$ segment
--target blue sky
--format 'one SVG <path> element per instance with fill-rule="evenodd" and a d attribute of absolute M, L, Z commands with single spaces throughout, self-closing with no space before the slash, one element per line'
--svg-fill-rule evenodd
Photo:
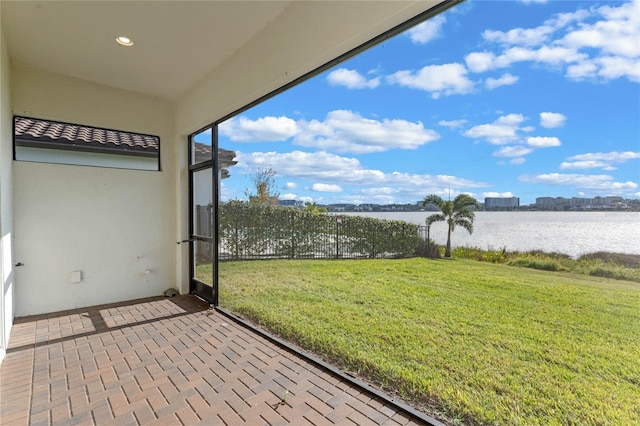
<path fill-rule="evenodd" d="M 468 192 L 482 202 L 486 196 L 517 196 L 524 205 L 542 196 L 585 197 L 615 195 L 640 199 L 640 1 L 626 2 L 566 1 L 492 1 L 470 0 L 327 71 L 223 123 L 219 129 L 219 147 L 236 151 L 238 162 L 222 185 L 222 199 L 243 198 L 251 185 L 250 176 L 258 170 L 273 168 L 280 198 L 325 203 L 414 203 L 433 193 L 446 197 Z"/>

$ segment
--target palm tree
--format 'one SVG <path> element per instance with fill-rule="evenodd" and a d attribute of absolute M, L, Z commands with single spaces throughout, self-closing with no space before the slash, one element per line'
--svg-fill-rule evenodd
<path fill-rule="evenodd" d="M 427 226 L 439 221 L 446 221 L 448 225 L 448 232 L 445 253 L 445 257 L 451 257 L 451 234 L 455 229 L 456 225 L 464 228 L 471 234 L 473 230 L 473 223 L 475 216 L 474 209 L 479 208 L 479 204 L 474 198 L 467 194 L 459 194 L 453 201 L 449 200 L 446 201 L 438 195 L 428 195 L 422 202 L 423 207 L 431 204 L 438 208 L 441 212 L 428 216 L 426 219 Z"/>
<path fill-rule="evenodd" d="M 326 207 L 318 207 L 316 202 L 305 202 L 305 206 L 304 210 L 313 214 L 316 215 L 327 213 L 328 211 Z"/>

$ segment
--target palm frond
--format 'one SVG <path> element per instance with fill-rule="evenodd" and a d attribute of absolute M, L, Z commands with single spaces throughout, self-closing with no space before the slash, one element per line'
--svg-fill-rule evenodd
<path fill-rule="evenodd" d="M 462 227 L 467 230 L 471 235 L 473 231 L 473 221 L 470 220 L 466 218 L 462 219 L 456 219 L 455 222 L 458 226 Z"/>
<path fill-rule="evenodd" d="M 422 205 L 425 207 L 431 204 L 440 210 L 442 210 L 441 207 L 444 204 L 445 200 L 441 198 L 441 197 L 434 194 L 428 196 L 422 201 Z"/>
<path fill-rule="evenodd" d="M 426 220 L 426 225 L 429 226 L 436 222 L 443 221 L 447 220 L 446 219 L 446 217 L 444 215 L 440 214 L 436 213 L 438 214 L 433 214 L 427 217 Z"/>

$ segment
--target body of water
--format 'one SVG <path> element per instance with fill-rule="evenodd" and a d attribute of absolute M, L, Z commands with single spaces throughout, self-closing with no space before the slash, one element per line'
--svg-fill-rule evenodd
<path fill-rule="evenodd" d="M 474 231 L 471 235 L 463 228 L 457 226 L 452 235 L 452 247 L 466 246 L 484 249 L 500 249 L 504 247 L 511 251 L 543 250 L 564 253 L 574 257 L 587 253 L 602 251 L 636 254 L 640 254 L 640 212 L 537 212 L 517 211 L 515 212 L 477 212 L 474 222 Z M 425 226 L 425 218 L 436 212 L 362 212 L 349 214 L 393 220 L 401 220 Z M 446 245 L 447 229 L 445 222 L 438 222 L 431 226 L 430 236 L 437 244 Z"/>

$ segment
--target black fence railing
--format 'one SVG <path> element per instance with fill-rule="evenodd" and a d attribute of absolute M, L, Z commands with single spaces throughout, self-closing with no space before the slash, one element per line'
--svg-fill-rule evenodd
<path fill-rule="evenodd" d="M 332 258 L 394 258 L 415 256 L 420 240 L 420 226 L 402 221 L 394 221 L 356 216 L 321 215 L 295 209 L 253 204 L 239 201 L 231 201 L 219 204 L 218 214 L 219 226 L 218 230 L 219 252 L 219 260 L 242 260 L 280 258 L 298 259 L 303 258 L 325 259 Z"/>
<path fill-rule="evenodd" d="M 430 227 L 425 225 L 418 225 L 418 234 L 420 238 L 421 241 L 427 241 L 431 239 L 430 236 Z"/>

